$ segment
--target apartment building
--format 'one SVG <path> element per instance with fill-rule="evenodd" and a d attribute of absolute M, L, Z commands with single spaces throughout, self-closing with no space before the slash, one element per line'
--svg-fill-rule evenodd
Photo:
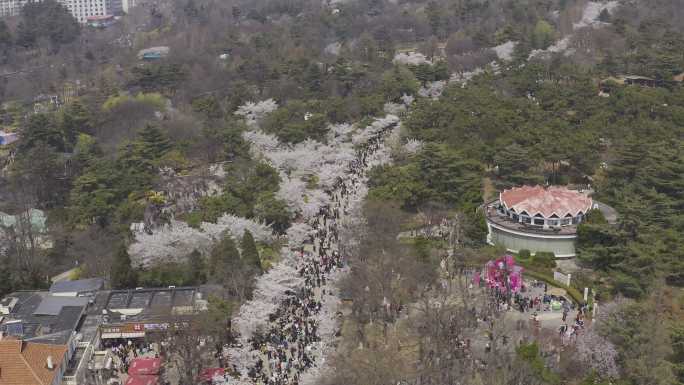
<path fill-rule="evenodd" d="M 129 8 L 130 0 L 57 0 L 67 8 L 77 20 L 80 24 L 85 24 L 88 18 L 100 16 L 115 15 L 121 14 L 124 10 L 124 5 L 121 1 L 126 1 L 126 8 Z M 0 0 L 0 17 L 14 16 L 19 14 L 23 6 L 29 2 L 34 1 L 41 1 L 39 0 Z"/>
<path fill-rule="evenodd" d="M 29 2 L 29 0 L 0 0 L 0 18 L 5 17 L 18 15 L 25 4 Z"/>

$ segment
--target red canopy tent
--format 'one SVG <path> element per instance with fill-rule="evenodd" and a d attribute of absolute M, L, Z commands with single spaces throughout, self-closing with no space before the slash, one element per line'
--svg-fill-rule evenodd
<path fill-rule="evenodd" d="M 161 358 L 135 358 L 131 363 L 128 370 L 128 375 L 155 375 L 159 374 L 160 369 L 161 365 Z"/>
<path fill-rule="evenodd" d="M 130 375 L 126 381 L 125 385 L 159 385 L 159 376 L 153 375 Z"/>
<path fill-rule="evenodd" d="M 214 377 L 219 376 L 224 376 L 225 374 L 225 369 L 223 368 L 204 368 L 200 374 L 199 379 L 202 382 L 207 382 L 211 383 Z"/>

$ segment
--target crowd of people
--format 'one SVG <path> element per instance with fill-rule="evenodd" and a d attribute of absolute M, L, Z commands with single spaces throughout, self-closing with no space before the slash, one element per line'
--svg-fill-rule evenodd
<path fill-rule="evenodd" d="M 267 330 L 255 334 L 250 341 L 252 349 L 256 352 L 255 364 L 248 368 L 247 375 L 253 383 L 269 385 L 290 385 L 299 384 L 302 374 L 308 369 L 316 365 L 316 343 L 320 341 L 319 326 L 315 316 L 321 311 L 323 296 L 332 295 L 330 289 L 326 290 L 330 275 L 333 271 L 343 268 L 345 263 L 340 253 L 339 244 L 340 240 L 339 233 L 340 220 L 344 215 L 349 215 L 352 202 L 351 198 L 359 188 L 370 165 L 371 156 L 380 148 L 383 135 L 394 126 L 390 126 L 371 137 L 365 146 L 357 151 L 357 158 L 350 162 L 346 178 L 339 178 L 335 185 L 328 193 L 332 202 L 321 209 L 317 216 L 313 217 L 308 224 L 314 229 L 305 244 L 296 251 L 300 256 L 297 268 L 299 276 L 303 279 L 303 286 L 296 291 L 288 291 L 276 311 L 270 317 Z"/>
<path fill-rule="evenodd" d="M 144 340 L 130 340 L 132 339 L 125 340 L 116 339 L 112 340 L 103 340 L 102 345 L 104 348 L 112 353 L 116 373 L 126 373 L 132 361 L 139 357 L 159 357 L 159 349 L 157 344 L 147 342 Z"/>

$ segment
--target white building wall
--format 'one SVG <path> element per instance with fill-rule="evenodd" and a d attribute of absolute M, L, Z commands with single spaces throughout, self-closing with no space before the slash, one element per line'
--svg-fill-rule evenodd
<path fill-rule="evenodd" d="M 487 238 L 488 243 L 494 245 L 500 245 L 505 247 L 507 251 L 516 253 L 524 249 L 529 250 L 533 255 L 537 252 L 553 252 L 557 258 L 569 258 L 575 256 L 575 246 L 576 236 L 549 236 L 534 234 L 526 234 L 501 228 L 490 223 L 488 223 L 489 232 Z"/>
<path fill-rule="evenodd" d="M 104 0 L 57 0 L 67 8 L 78 21 L 80 23 L 86 23 L 88 17 L 93 16 L 104 16 L 110 14 L 108 8 L 108 1 Z"/>
<path fill-rule="evenodd" d="M 115 13 L 117 9 L 112 9 L 114 1 L 110 0 L 56 0 L 68 9 L 78 22 L 82 24 L 86 23 L 88 17 L 93 16 L 100 16 L 111 15 Z M 21 10 L 25 4 L 31 1 L 41 1 L 39 0 L 0 0 L 0 17 L 16 16 L 20 14 Z"/>
<path fill-rule="evenodd" d="M 0 17 L 5 17 L 14 16 L 18 15 L 23 7 L 30 0 L 0 0 Z"/>
<path fill-rule="evenodd" d="M 123 12 L 125 13 L 129 13 L 132 8 L 135 7 L 136 3 L 136 0 L 122 0 L 122 4 Z"/>

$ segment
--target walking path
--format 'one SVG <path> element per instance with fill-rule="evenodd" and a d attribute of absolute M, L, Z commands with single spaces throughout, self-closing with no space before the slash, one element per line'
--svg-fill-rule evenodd
<path fill-rule="evenodd" d="M 345 178 L 340 178 L 331 190 L 327 191 L 331 203 L 321 208 L 319 213 L 307 221 L 312 230 L 302 246 L 291 250 L 295 257 L 290 260 L 292 276 L 289 288 L 283 286 L 284 296 L 269 315 L 265 330 L 256 329 L 251 336 L 239 338 L 239 343 L 227 349 L 228 357 L 240 372 L 238 378 L 230 377 L 226 379 L 228 383 L 278 385 L 311 383 L 325 365 L 325 352 L 333 346 L 335 336 L 338 298 L 334 283 L 348 269 L 340 249 L 347 245 L 340 245 L 341 233 L 351 226 L 359 225 L 354 221 L 360 214 L 361 203 L 367 191 L 367 173 L 385 154 L 384 138 L 397 124 L 393 124 L 371 132 L 367 142 L 356 152 L 356 158 L 349 163 Z"/>

